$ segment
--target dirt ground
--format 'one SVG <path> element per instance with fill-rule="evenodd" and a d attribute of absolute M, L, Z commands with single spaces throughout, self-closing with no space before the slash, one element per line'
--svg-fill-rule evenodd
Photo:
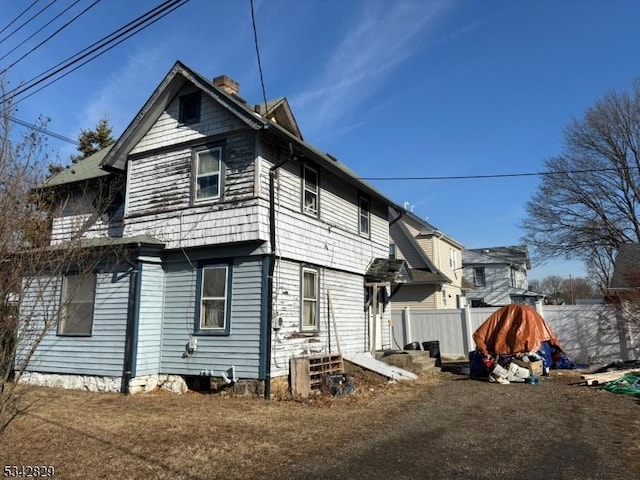
<path fill-rule="evenodd" d="M 550 377 L 542 378 L 539 385 L 517 384 L 502 385 L 473 380 L 462 376 L 443 374 L 443 384 L 426 391 L 421 401 L 397 416 L 388 424 L 335 451 L 308 459 L 286 478 L 403 479 L 464 479 L 539 480 L 640 479 L 640 399 L 583 386 L 576 371 L 552 371 Z"/>
<path fill-rule="evenodd" d="M 196 394 L 123 396 L 33 388 L 23 390 L 23 404 L 31 406 L 0 437 L 0 465 L 53 465 L 58 478 L 154 478 L 203 479 L 267 478 L 298 479 L 309 478 L 378 479 L 568 479 L 640 479 L 640 404 L 637 399 L 582 386 L 576 373 L 564 371 L 543 379 L 539 385 L 498 385 L 448 373 L 393 385 L 359 384 L 357 394 L 348 397 L 315 399 L 311 401 L 271 401 Z"/>

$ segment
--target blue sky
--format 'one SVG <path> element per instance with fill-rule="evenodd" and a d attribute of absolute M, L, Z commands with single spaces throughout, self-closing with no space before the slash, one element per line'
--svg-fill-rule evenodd
<path fill-rule="evenodd" d="M 639 73 L 640 2 L 572 0 L 559 1 L 459 0 L 436 1 L 344 0 L 255 0 L 257 25 L 267 97 L 287 96 L 306 140 L 343 161 L 363 177 L 414 176 L 467 176 L 541 171 L 544 159 L 561 152 L 563 127 L 611 89 L 626 90 Z M 169 16 L 63 79 L 18 103 L 17 118 L 31 122 L 41 114 L 51 117 L 50 130 L 74 138 L 82 128 L 91 128 L 104 115 L 110 120 L 116 134 L 120 134 L 177 59 L 206 76 L 229 75 L 240 83 L 240 94 L 252 104 L 262 100 L 248 0 L 192 0 Z M 540 182 L 536 176 L 504 179 L 417 181 L 371 181 L 379 189 L 469 248 L 518 244 L 523 233 L 517 228 L 525 213 L 524 206 Z M 79 20 L 4 74 L 11 86 L 26 81 L 154 7 L 161 0 L 102 0 Z M 551 261 L 533 268 L 529 278 L 540 278 L 550 274 L 584 276 L 580 262 Z M 0 34 L 0 58 L 54 15 L 45 13 L 8 39 L 3 39 L 12 29 Z M 0 0 L 0 29 L 27 7 L 33 0 Z M 48 35 L 44 32 L 0 61 L 0 71 Z M 65 160 L 74 151 L 73 146 L 50 138 L 48 149 Z M 83 0 L 62 17 L 68 19 L 92 2 Z M 46 12 L 60 12 L 74 0 L 60 0 Z"/>

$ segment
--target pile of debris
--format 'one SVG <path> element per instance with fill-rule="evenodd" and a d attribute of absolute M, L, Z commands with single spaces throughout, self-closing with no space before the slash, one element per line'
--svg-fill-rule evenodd
<path fill-rule="evenodd" d="M 603 389 L 613 393 L 617 393 L 640 397 L 640 361 L 629 361 L 625 362 L 615 362 L 599 368 L 581 376 L 587 385 Z"/>
<path fill-rule="evenodd" d="M 486 321 L 474 332 L 473 337 L 477 349 L 470 353 L 470 375 L 474 378 L 488 378 L 491 382 L 506 384 L 513 382 L 537 384 L 540 377 L 548 374 L 550 368 L 577 368 L 564 353 L 556 336 L 542 317 L 529 305 L 511 304 L 501 308 L 488 317 Z"/>

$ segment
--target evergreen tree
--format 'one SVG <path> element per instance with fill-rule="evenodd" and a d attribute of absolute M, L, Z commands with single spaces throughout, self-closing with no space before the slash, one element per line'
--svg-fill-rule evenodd
<path fill-rule="evenodd" d="M 83 129 L 78 137 L 79 144 L 77 149 L 80 153 L 77 155 L 72 155 L 71 158 L 72 163 L 76 163 L 81 160 L 90 156 L 115 142 L 115 140 L 112 136 L 112 128 L 109 124 L 107 118 L 103 117 L 97 124 L 94 130 L 89 130 Z"/>

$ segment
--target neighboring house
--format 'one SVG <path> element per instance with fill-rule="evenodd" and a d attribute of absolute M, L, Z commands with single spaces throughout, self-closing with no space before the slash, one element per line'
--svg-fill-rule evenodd
<path fill-rule="evenodd" d="M 25 382 L 46 383 L 49 375 L 64 374 L 77 386 L 109 378 L 106 390 L 152 387 L 168 375 L 249 380 L 269 396 L 271 378 L 288 375 L 290 357 L 304 354 L 336 352 L 336 337 L 344 353 L 356 353 L 372 349 L 372 331 L 377 328 L 366 308 L 374 297 L 371 287 L 392 277 L 380 277 L 381 262 L 376 262 L 372 279 L 366 274 L 376 258 L 388 260 L 389 230 L 388 209 L 402 210 L 335 159 L 304 142 L 286 99 L 268 102 L 266 118 L 263 106 L 249 106 L 238 94 L 238 84 L 225 76 L 210 81 L 177 61 L 115 144 L 51 178 L 43 187 L 52 189 L 60 200 L 60 215 L 53 220 L 52 247 L 80 237 L 87 248 L 125 246 L 129 256 L 117 265 L 100 265 L 88 280 L 78 279 L 70 269 L 44 301 L 65 305 L 56 331 L 46 335 L 28 366 Z M 119 192 L 100 202 L 101 189 Z M 34 301 L 34 296 L 26 292 L 25 302 Z"/>
<path fill-rule="evenodd" d="M 627 244 L 621 244 L 618 249 L 617 255 L 614 264 L 614 268 L 608 291 L 609 295 L 625 296 L 632 295 L 640 289 L 640 244 L 636 243 L 629 243 Z"/>
<path fill-rule="evenodd" d="M 543 294 L 529 291 L 527 274 L 531 266 L 527 248 L 524 244 L 517 246 L 496 247 L 464 250 L 462 258 L 463 274 L 466 281 L 471 287 L 466 296 L 471 307 L 496 306 L 502 306 L 513 303 L 519 303 L 533 305 L 544 298 Z"/>
<path fill-rule="evenodd" d="M 405 212 L 399 217 L 397 212 L 390 211 L 390 237 L 389 254 L 391 258 L 401 259 L 407 262 L 411 279 L 408 283 L 399 285 L 391 297 L 392 308 L 419 307 L 442 309 L 461 308 L 465 304 L 463 291 L 462 258 L 463 245 L 437 229 L 411 212 Z"/>

